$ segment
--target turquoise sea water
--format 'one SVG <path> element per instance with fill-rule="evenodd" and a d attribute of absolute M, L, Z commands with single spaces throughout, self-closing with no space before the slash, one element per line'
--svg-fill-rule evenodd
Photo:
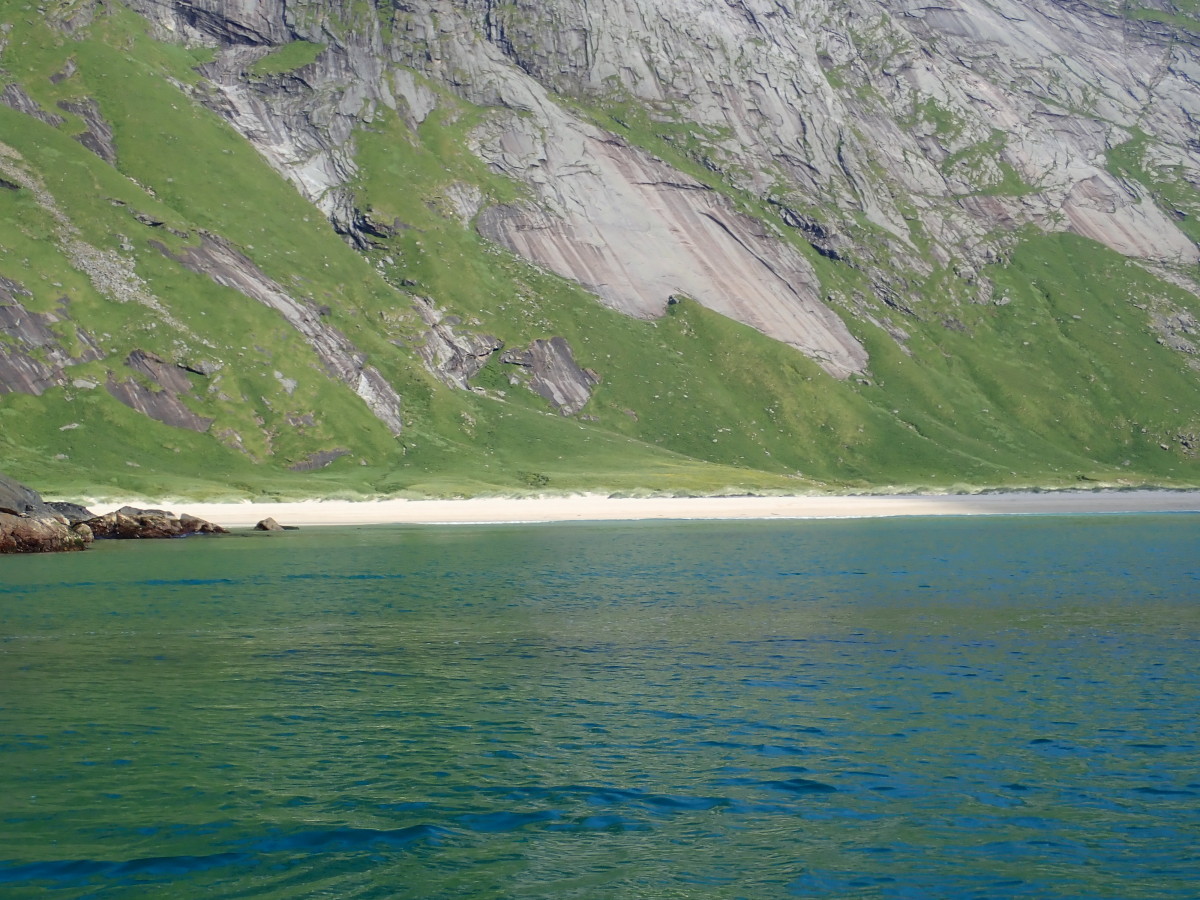
<path fill-rule="evenodd" d="M 341 529 L 170 542 L 101 544 L 88 554 L 0 559 L 0 897 L 661 898 L 1182 898 L 1200 896 L 1200 516 L 1177 515 Z"/>

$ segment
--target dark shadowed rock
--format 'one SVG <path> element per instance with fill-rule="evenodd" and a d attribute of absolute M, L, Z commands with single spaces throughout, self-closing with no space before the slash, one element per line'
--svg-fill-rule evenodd
<path fill-rule="evenodd" d="M 260 531 L 268 531 L 272 532 L 285 531 L 284 527 L 277 522 L 274 518 L 269 517 L 262 520 L 255 525 L 255 530 Z"/>
<path fill-rule="evenodd" d="M 61 501 L 51 501 L 45 504 L 57 514 L 65 518 L 72 526 L 89 521 L 95 517 L 95 513 L 78 504 Z"/>
<path fill-rule="evenodd" d="M 204 233 L 199 246 L 186 248 L 178 255 L 157 240 L 149 243 L 170 259 L 224 287 L 228 287 L 279 312 L 306 340 L 319 357 L 329 373 L 350 387 L 395 436 L 403 431 L 402 400 L 374 366 L 367 364 L 367 358 L 343 333 L 325 321 L 320 309 L 311 302 L 291 296 L 283 286 L 269 277 L 251 260 L 227 241 L 215 235 Z"/>
<path fill-rule="evenodd" d="M 6 345 L 0 356 L 0 394 L 14 392 L 39 395 L 53 387 L 69 384 L 71 378 L 65 370 L 70 366 L 97 360 L 103 355 L 94 340 L 81 329 L 76 329 L 77 347 L 73 352 L 67 349 L 52 327 L 69 318 L 65 297 L 56 313 L 39 313 L 28 311 L 20 301 L 33 295 L 20 283 L 0 276 L 0 338 Z"/>
<path fill-rule="evenodd" d="M 503 342 L 491 335 L 476 334 L 456 327 L 461 324 L 457 317 L 444 315 L 428 298 L 414 296 L 414 307 L 430 328 L 425 334 L 425 342 L 417 349 L 428 370 L 448 386 L 464 390 L 471 390 L 469 380 L 479 373 L 493 353 L 502 348 Z"/>
<path fill-rule="evenodd" d="M 0 507 L 19 515 L 48 516 L 53 514 L 42 499 L 39 493 L 0 472 Z"/>
<path fill-rule="evenodd" d="M 211 418 L 199 416 L 186 406 L 177 394 L 169 390 L 154 391 L 132 379 L 118 382 L 111 374 L 105 387 L 113 397 L 131 408 L 165 424 L 202 433 L 207 432 L 214 420 Z"/>

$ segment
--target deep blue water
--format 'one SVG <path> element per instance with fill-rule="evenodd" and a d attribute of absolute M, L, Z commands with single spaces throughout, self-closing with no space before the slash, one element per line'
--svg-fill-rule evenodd
<path fill-rule="evenodd" d="M 1200 898 L 1200 515 L 341 529 L 168 542 L 103 544 L 86 554 L 0 559 L 0 897 L 823 898 Z"/>

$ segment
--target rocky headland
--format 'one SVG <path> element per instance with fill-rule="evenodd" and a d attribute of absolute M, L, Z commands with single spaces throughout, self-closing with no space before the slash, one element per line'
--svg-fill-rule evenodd
<path fill-rule="evenodd" d="M 98 517 L 77 503 L 45 502 L 38 492 L 0 473 L 0 553 L 28 553 L 84 550 L 96 539 L 150 539 L 183 537 L 199 534 L 224 534 L 228 531 L 220 526 L 185 513 L 180 515 L 164 510 L 135 508 L 130 505 Z"/>

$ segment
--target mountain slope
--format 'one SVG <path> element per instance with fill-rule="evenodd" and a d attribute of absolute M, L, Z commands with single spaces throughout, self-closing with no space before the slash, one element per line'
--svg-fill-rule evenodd
<path fill-rule="evenodd" d="M 7 470 L 46 489 L 289 495 L 352 492 L 469 493 L 500 489 L 718 490 L 1101 483 L 1195 484 L 1200 421 L 1195 360 L 1200 154 L 1196 141 L 1200 30 L 1189 7 L 1050 3 L 638 2 L 253 3 L 207 1 L 76 3 L 0 4 L 0 455 Z"/>

